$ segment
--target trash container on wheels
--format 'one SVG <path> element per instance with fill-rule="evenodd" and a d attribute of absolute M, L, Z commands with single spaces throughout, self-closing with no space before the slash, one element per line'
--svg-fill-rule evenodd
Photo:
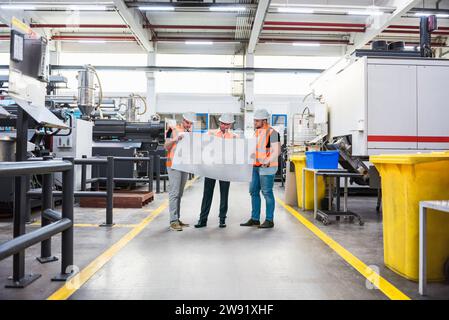
<path fill-rule="evenodd" d="M 370 157 L 370 161 L 375 165 L 381 176 L 383 223 L 384 262 L 387 267 L 404 277 L 413 281 L 418 281 L 419 259 L 419 202 L 425 200 L 449 200 L 449 152 L 436 152 L 424 154 L 379 155 Z M 444 266 L 449 257 L 449 216 L 445 213 L 434 211 L 428 215 L 427 228 L 427 259 L 428 263 L 427 276 L 428 281 L 444 281 Z"/>
<path fill-rule="evenodd" d="M 295 167 L 296 185 L 298 204 L 299 209 L 303 207 L 302 192 L 303 191 L 302 180 L 303 170 L 306 166 L 306 157 L 303 153 L 298 155 L 293 155 L 290 157 L 290 161 L 293 162 Z M 306 185 L 305 210 L 314 210 L 314 199 L 313 172 L 306 172 Z M 317 190 L 318 192 L 318 203 L 322 203 L 321 202 L 325 195 L 325 185 L 323 177 L 319 176 L 317 180 L 318 182 Z"/>

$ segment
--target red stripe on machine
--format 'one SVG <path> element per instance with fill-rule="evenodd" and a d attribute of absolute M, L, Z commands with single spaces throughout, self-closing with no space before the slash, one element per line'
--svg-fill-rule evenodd
<path fill-rule="evenodd" d="M 368 137 L 368 142 L 418 142 L 439 143 L 443 143 L 448 142 L 449 144 L 449 136 L 397 136 L 375 135 L 371 135 L 369 136 Z"/>

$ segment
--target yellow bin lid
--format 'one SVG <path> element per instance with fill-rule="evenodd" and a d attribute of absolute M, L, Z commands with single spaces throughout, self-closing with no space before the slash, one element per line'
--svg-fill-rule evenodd
<path fill-rule="evenodd" d="M 384 155 L 370 156 L 370 162 L 380 164 L 408 164 L 410 165 L 422 163 L 449 160 L 449 151 L 443 151 L 441 152 L 424 153 L 422 154 L 418 153 L 414 154 L 390 154 Z"/>
<path fill-rule="evenodd" d="M 290 156 L 290 161 L 305 161 L 306 157 L 305 154 L 294 154 Z"/>

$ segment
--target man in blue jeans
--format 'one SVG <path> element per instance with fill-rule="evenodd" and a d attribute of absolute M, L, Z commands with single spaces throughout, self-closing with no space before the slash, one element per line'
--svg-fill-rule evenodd
<path fill-rule="evenodd" d="M 280 153 L 280 134 L 268 124 L 269 114 L 267 110 L 263 109 L 257 109 L 254 114 L 254 118 L 255 136 L 257 140 L 256 145 L 255 159 L 253 169 L 252 179 L 249 190 L 251 197 L 252 208 L 251 217 L 247 222 L 240 224 L 242 226 L 256 226 L 259 228 L 274 228 L 274 217 L 275 201 L 273 192 L 274 178 L 278 168 L 278 157 Z M 264 223 L 260 224 L 261 199 L 260 194 L 261 190 L 265 199 L 266 207 L 266 218 Z"/>

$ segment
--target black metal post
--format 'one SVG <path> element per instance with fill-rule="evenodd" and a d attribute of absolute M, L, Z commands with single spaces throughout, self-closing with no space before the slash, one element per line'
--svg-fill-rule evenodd
<path fill-rule="evenodd" d="M 153 159 L 154 161 L 154 169 L 156 173 L 156 193 L 159 194 L 160 192 L 160 155 L 155 155 Z"/>
<path fill-rule="evenodd" d="M 27 191 L 26 185 L 27 181 L 27 176 L 16 176 L 15 181 L 14 206 L 13 231 L 13 237 L 16 238 L 26 233 L 26 217 L 27 203 L 30 199 L 26 197 Z M 25 251 L 23 250 L 13 256 L 13 274 L 12 279 L 4 286 L 7 288 L 23 288 L 41 276 L 38 274 L 33 274 L 25 275 Z M 28 124 L 29 118 L 28 114 L 19 107 L 17 112 L 16 130 L 17 128 L 16 139 L 16 161 L 25 161 L 26 159 L 28 136 Z"/>
<path fill-rule="evenodd" d="M 153 163 L 154 159 L 150 154 L 149 156 L 149 160 L 147 163 L 147 169 L 149 182 L 148 191 L 151 192 L 153 191 L 153 181 L 154 177 L 153 172 Z"/>
<path fill-rule="evenodd" d="M 86 191 L 86 164 L 84 163 L 82 164 L 81 165 L 81 191 Z M 82 158 L 85 159 L 87 158 L 87 155 L 82 155 Z"/>
<path fill-rule="evenodd" d="M 112 226 L 114 225 L 113 220 L 113 204 L 114 182 L 114 157 L 108 155 L 107 160 L 107 176 L 106 187 L 107 191 L 106 206 L 106 222 L 100 226 Z"/>
<path fill-rule="evenodd" d="M 52 281 L 65 281 L 73 275 L 74 271 L 73 267 L 74 263 L 73 259 L 74 247 L 73 243 L 74 231 L 73 225 L 74 223 L 74 211 L 73 207 L 74 201 L 74 165 L 73 167 L 74 158 L 62 158 L 71 162 L 72 162 L 72 168 L 63 172 L 62 175 L 62 192 L 63 196 L 62 203 L 62 219 L 67 219 L 72 222 L 72 226 L 64 231 L 62 232 L 61 247 L 61 273 L 53 278 Z"/>
<path fill-rule="evenodd" d="M 97 178 L 101 175 L 99 175 L 100 170 L 99 169 L 99 165 L 97 164 L 92 164 L 91 171 L 92 169 L 92 178 Z M 97 181 L 93 183 L 91 189 L 96 190 L 94 191 L 99 191 L 99 182 L 97 179 Z"/>
<path fill-rule="evenodd" d="M 29 224 L 33 223 L 37 220 L 31 217 L 31 201 L 29 200 L 30 201 L 26 201 L 26 205 L 25 209 L 26 215 L 26 223 Z M 31 176 L 27 175 L 25 180 L 26 190 L 27 193 L 30 189 L 31 180 Z"/>
<path fill-rule="evenodd" d="M 53 189 L 52 191 L 53 183 L 53 174 L 49 173 L 49 174 L 42 175 L 42 205 L 41 226 L 44 227 L 52 223 L 48 218 L 43 214 L 45 210 L 49 209 L 53 209 Z M 41 241 L 41 256 L 36 259 L 41 263 L 46 263 L 56 261 L 59 259 L 51 254 L 51 238 Z M 46 156 L 42 159 L 47 160 L 52 160 L 52 156 Z"/>

